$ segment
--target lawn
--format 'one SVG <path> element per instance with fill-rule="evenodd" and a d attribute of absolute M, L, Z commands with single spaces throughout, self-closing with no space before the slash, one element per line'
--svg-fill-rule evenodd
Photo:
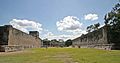
<path fill-rule="evenodd" d="M 120 63 L 120 51 L 118 50 L 114 50 L 110 51 L 106 50 L 93 49 L 77 48 L 47 48 L 49 49 L 41 48 L 36 48 L 34 49 L 27 49 L 23 51 L 16 52 L 0 53 L 0 63 Z"/>

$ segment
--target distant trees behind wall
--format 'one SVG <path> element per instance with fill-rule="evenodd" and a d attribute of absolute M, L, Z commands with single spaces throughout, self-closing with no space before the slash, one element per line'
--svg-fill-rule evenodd
<path fill-rule="evenodd" d="M 50 45 L 50 40 L 48 40 L 47 38 L 42 40 L 44 46 L 45 45 Z"/>
<path fill-rule="evenodd" d="M 43 39 L 43 47 L 47 46 L 48 47 L 61 47 L 65 46 L 65 44 L 64 40 L 60 39 L 60 40 L 55 39 L 49 40 L 46 38 L 47 39 Z"/>
<path fill-rule="evenodd" d="M 61 39 L 61 40 L 54 39 L 50 40 L 47 39 L 43 39 L 43 47 L 47 46 L 48 47 L 67 47 L 72 45 L 72 41 L 73 40 L 69 39 L 65 41 Z"/>
<path fill-rule="evenodd" d="M 65 42 L 65 46 L 67 46 L 67 47 L 72 45 L 72 41 L 73 40 L 69 39 Z"/>

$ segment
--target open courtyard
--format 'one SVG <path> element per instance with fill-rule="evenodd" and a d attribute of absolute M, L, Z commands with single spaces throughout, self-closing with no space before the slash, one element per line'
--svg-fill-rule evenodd
<path fill-rule="evenodd" d="M 46 48 L 48 49 L 44 48 L 35 48 L 33 49 L 27 49 L 23 51 L 11 52 L 4 52 L 2 53 L 1 51 L 0 56 L 0 63 L 120 63 L 120 50 L 109 50 L 111 51 L 107 50 L 92 49 L 82 48 Z"/>

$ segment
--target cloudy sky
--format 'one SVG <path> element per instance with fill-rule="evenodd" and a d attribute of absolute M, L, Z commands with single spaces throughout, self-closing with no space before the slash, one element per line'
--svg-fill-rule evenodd
<path fill-rule="evenodd" d="M 102 25 L 104 25 L 104 15 L 111 10 L 114 5 L 119 1 L 116 0 L 0 0 L 0 25 L 3 25 L 8 24 L 13 25 L 13 27 L 23 31 L 27 33 L 31 30 L 36 30 L 40 32 L 40 36 L 43 40 L 44 38 L 53 39 L 65 39 L 63 40 L 72 39 L 78 37 L 82 34 L 85 34 L 86 32 L 86 27 L 92 24 L 98 23 L 98 22 Z"/>

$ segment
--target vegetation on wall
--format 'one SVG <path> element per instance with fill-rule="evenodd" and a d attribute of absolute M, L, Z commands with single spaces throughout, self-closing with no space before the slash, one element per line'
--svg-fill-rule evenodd
<path fill-rule="evenodd" d="M 112 7 L 114 8 L 109 12 L 106 14 L 104 20 L 105 18 L 105 24 L 111 26 L 112 29 L 116 31 L 120 31 L 120 3 L 118 3 L 114 6 L 116 7 Z"/>
<path fill-rule="evenodd" d="M 100 25 L 101 24 L 97 23 L 96 24 L 88 26 L 87 28 L 87 32 L 91 32 L 95 30 L 98 30 L 98 28 Z"/>
<path fill-rule="evenodd" d="M 110 39 L 112 39 L 113 40 L 109 42 L 120 42 L 120 40 L 117 39 L 120 39 L 120 2 L 116 4 L 111 11 L 106 14 L 104 18 L 105 20 L 105 25 L 109 27 L 109 31 L 108 31 L 110 35 L 109 34 Z M 111 38 L 111 37 L 112 37 L 113 38 Z"/>

